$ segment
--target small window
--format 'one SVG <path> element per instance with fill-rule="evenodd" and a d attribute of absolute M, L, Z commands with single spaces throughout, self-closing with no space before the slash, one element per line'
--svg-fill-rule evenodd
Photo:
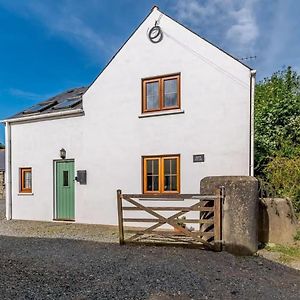
<path fill-rule="evenodd" d="M 142 113 L 156 111 L 176 109 L 180 108 L 180 73 L 175 75 L 170 75 L 158 77 L 147 79 L 142 79 Z"/>
<path fill-rule="evenodd" d="M 68 187 L 69 185 L 69 172 L 67 171 L 63 171 L 63 185 L 64 187 Z"/>
<path fill-rule="evenodd" d="M 144 168 L 143 173 L 143 193 L 180 193 L 180 166 L 179 155 L 171 155 L 169 156 L 161 156 L 147 157 L 143 157 L 143 166 Z"/>
<path fill-rule="evenodd" d="M 20 192 L 23 193 L 32 193 L 32 169 L 30 168 L 21 168 L 20 171 Z"/>
<path fill-rule="evenodd" d="M 154 158 L 150 159 L 146 159 L 146 190 L 148 191 L 155 192 L 159 192 L 160 188 L 159 181 L 159 159 L 157 158 Z"/>

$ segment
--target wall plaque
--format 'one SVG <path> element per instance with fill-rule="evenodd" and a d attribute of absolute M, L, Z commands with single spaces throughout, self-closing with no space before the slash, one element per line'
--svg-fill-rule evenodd
<path fill-rule="evenodd" d="M 193 155 L 193 162 L 195 163 L 200 162 L 204 162 L 205 161 L 205 157 L 204 154 L 195 154 L 197 155 Z"/>

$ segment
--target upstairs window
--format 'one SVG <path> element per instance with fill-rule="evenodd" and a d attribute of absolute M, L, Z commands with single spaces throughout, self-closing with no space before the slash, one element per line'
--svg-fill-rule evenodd
<path fill-rule="evenodd" d="M 180 74 L 173 75 L 169 75 L 151 78 L 142 80 L 142 113 L 151 112 L 166 110 L 176 109 L 180 108 Z"/>
<path fill-rule="evenodd" d="M 20 171 L 20 192 L 23 193 L 32 193 L 32 169 L 30 168 L 21 168 Z"/>
<path fill-rule="evenodd" d="M 180 193 L 180 168 L 179 155 L 169 155 L 167 156 L 159 156 L 143 157 L 143 193 Z"/>

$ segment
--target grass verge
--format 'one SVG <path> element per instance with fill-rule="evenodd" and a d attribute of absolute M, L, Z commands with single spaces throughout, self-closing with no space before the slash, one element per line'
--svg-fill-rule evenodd
<path fill-rule="evenodd" d="M 300 260 L 300 247 L 298 246 L 292 246 L 274 245 L 275 246 L 266 245 L 265 249 L 267 250 L 267 251 L 280 253 L 280 255 L 279 260 L 283 263 L 288 263 L 292 262 L 296 260 Z"/>

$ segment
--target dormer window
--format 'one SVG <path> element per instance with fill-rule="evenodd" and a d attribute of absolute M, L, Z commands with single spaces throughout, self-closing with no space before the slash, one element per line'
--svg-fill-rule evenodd
<path fill-rule="evenodd" d="M 175 74 L 171 75 L 168 75 L 143 79 L 142 82 L 142 111 L 143 113 L 167 110 L 178 109 L 180 108 L 180 74 Z"/>

